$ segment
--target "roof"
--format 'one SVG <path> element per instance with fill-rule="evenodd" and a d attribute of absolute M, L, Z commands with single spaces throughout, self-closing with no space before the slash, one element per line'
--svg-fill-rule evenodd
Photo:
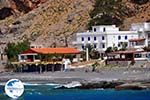
<path fill-rule="evenodd" d="M 30 49 L 21 53 L 22 54 L 34 53 L 43 54 L 76 54 L 80 53 L 80 51 L 74 48 L 30 48 Z"/>
<path fill-rule="evenodd" d="M 144 38 L 139 39 L 141 38 L 136 38 L 134 39 L 129 39 L 129 42 L 137 42 L 140 41 L 138 42 L 143 41 L 146 39 Z"/>
<path fill-rule="evenodd" d="M 128 50 L 124 51 L 119 51 L 108 53 L 111 54 L 127 54 L 140 53 L 145 51 L 141 51 L 131 50 Z"/>
<path fill-rule="evenodd" d="M 32 50 L 33 49 L 29 49 L 27 50 L 22 52 L 21 54 L 33 54 L 38 53 Z"/>

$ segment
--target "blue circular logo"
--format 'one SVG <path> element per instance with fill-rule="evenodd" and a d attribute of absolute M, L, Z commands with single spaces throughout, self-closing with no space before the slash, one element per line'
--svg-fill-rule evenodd
<path fill-rule="evenodd" d="M 24 90 L 24 86 L 22 82 L 18 79 L 12 79 L 8 81 L 5 85 L 5 93 L 10 97 L 14 99 L 18 98 L 19 97 L 23 94 Z"/>

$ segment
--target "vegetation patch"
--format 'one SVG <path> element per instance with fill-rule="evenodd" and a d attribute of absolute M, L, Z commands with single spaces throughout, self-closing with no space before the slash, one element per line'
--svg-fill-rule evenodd
<path fill-rule="evenodd" d="M 97 25 L 111 25 L 115 24 L 115 25 L 119 26 L 123 24 L 124 18 L 132 16 L 133 13 L 131 13 L 132 11 L 124 4 L 122 0 L 96 0 L 95 3 L 94 8 L 90 13 L 91 20 L 89 22 L 87 27 L 89 28 L 87 29 L 91 29 L 92 26 Z"/>

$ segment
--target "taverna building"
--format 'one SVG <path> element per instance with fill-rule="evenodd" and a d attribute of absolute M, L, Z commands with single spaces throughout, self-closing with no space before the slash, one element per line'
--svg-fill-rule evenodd
<path fill-rule="evenodd" d="M 95 49 L 102 53 L 104 53 L 107 48 L 110 47 L 117 47 L 118 49 L 122 48 L 123 43 L 124 44 L 129 48 L 142 48 L 149 45 L 150 43 L 149 38 L 150 40 L 150 23 L 134 23 L 136 24 L 132 24 L 129 30 L 130 31 L 120 31 L 118 26 L 117 28 L 116 25 L 106 25 L 94 26 L 93 25 L 92 30 L 85 32 L 80 33 L 76 33 L 76 41 L 73 42 L 77 49 L 81 51 L 84 49 L 87 44 L 89 44 L 93 45 Z"/>

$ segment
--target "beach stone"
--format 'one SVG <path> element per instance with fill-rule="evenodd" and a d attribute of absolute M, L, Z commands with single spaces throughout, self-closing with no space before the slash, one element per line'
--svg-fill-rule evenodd
<path fill-rule="evenodd" d="M 118 90 L 141 90 L 146 88 L 136 84 L 121 84 L 123 85 L 116 86 L 115 89 Z"/>
<path fill-rule="evenodd" d="M 123 82 L 119 82 L 115 81 L 117 82 L 111 82 L 113 81 L 109 82 L 105 81 L 95 82 L 86 82 L 82 83 L 75 81 L 72 82 L 68 84 L 57 87 L 57 89 L 92 89 L 101 88 L 105 89 L 114 88 L 119 85 L 124 84 Z"/>
<path fill-rule="evenodd" d="M 120 82 L 109 82 L 105 81 L 101 81 L 99 82 L 95 82 L 85 83 L 84 85 L 84 82 L 80 88 L 81 89 L 90 89 L 101 88 L 106 89 L 110 88 L 114 88 L 119 85 L 124 83 Z"/>

